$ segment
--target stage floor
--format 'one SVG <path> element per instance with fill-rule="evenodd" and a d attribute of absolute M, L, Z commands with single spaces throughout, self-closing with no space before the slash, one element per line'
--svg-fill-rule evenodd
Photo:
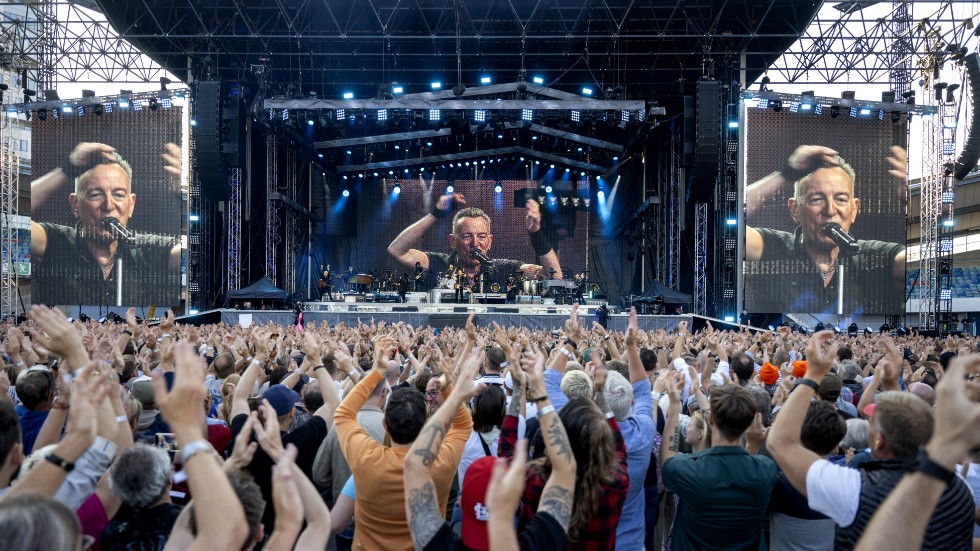
<path fill-rule="evenodd" d="M 437 328 L 450 327 L 463 327 L 469 314 L 476 313 L 474 323 L 480 327 L 495 322 L 500 325 L 526 327 L 533 330 L 553 330 L 562 328 L 571 311 L 571 305 L 513 304 L 508 305 L 405 303 L 398 304 L 370 303 L 304 303 L 303 322 L 307 324 L 325 322 L 332 326 L 342 322 L 350 327 L 361 322 L 367 323 L 384 321 L 389 324 L 401 321 L 417 327 L 429 325 Z M 270 322 L 283 325 L 296 324 L 296 312 L 286 310 L 244 310 L 220 309 L 220 320 L 231 325 L 264 324 Z M 676 329 L 680 321 L 692 322 L 692 315 L 642 315 L 638 317 L 639 327 L 644 330 L 664 329 L 668 330 Z M 628 314 L 610 314 L 607 326 L 610 330 L 625 331 L 628 321 Z M 581 305 L 578 312 L 586 327 L 591 327 L 597 305 Z"/>

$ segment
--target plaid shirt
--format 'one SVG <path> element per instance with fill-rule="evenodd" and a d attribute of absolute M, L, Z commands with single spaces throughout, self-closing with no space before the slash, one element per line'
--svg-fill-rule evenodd
<path fill-rule="evenodd" d="M 566 549 L 603 551 L 615 548 L 616 538 L 616 528 L 625 503 L 629 486 L 629 480 L 626 462 L 626 447 L 615 418 L 610 418 L 608 422 L 613 432 L 618 460 L 611 483 L 602 488 L 598 501 L 596 512 L 588 522 L 580 539 L 576 541 L 568 539 Z M 527 470 L 525 478 L 525 487 L 519 509 L 519 529 L 523 530 L 536 512 L 540 498 L 547 480 L 547 475 L 535 466 L 531 465 Z M 499 457 L 511 459 L 517 442 L 518 417 L 507 415 L 504 420 L 498 442 Z"/>

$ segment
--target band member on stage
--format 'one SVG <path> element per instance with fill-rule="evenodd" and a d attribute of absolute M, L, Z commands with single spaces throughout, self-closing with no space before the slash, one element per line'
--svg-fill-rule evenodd
<path fill-rule="evenodd" d="M 465 272 L 460 268 L 454 268 L 450 264 L 450 271 L 455 281 L 454 285 L 455 293 L 455 300 L 458 304 L 463 302 L 464 292 L 468 286 L 469 279 Z"/>
<path fill-rule="evenodd" d="M 542 230 L 541 209 L 536 201 L 529 200 L 526 205 L 527 212 L 525 220 L 531 243 L 541 264 L 524 263 L 516 260 L 493 259 L 489 257 L 493 239 L 490 217 L 481 209 L 466 206 L 466 197 L 459 193 L 445 194 L 439 198 L 431 212 L 406 228 L 389 245 L 388 252 L 402 264 L 409 267 L 416 265 L 442 274 L 450 264 L 456 264 L 469 278 L 474 278 L 482 272 L 485 276 L 483 281 L 488 286 L 494 283 L 503 286 L 512 272 L 520 271 L 530 278 L 543 272 L 556 273 L 557 278 L 562 278 L 560 263 L 548 232 Z M 452 250 L 449 254 L 423 251 L 413 248 L 438 219 L 448 218 L 456 207 L 464 207 L 452 217 L 452 232 L 447 239 Z"/>
<path fill-rule="evenodd" d="M 574 293 L 575 298 L 577 303 L 582 304 L 582 305 L 586 304 L 584 297 L 584 292 L 586 288 L 587 284 L 586 273 L 579 273 L 574 276 L 574 282 L 576 286 Z"/>
<path fill-rule="evenodd" d="M 403 272 L 399 279 L 397 283 L 397 291 L 400 297 L 402 303 L 406 303 L 406 295 L 408 291 L 409 283 L 409 278 L 407 272 Z"/>
<path fill-rule="evenodd" d="M 414 275 L 414 292 L 421 292 L 425 291 L 425 284 L 424 280 L 425 274 L 425 268 L 422 267 L 420 262 L 415 262 Z"/>
<path fill-rule="evenodd" d="M 509 276 L 506 286 L 506 298 L 505 302 L 508 304 L 515 304 L 519 290 L 518 284 L 514 276 Z"/>
<path fill-rule="evenodd" d="M 330 301 L 334 301 L 332 279 L 331 266 L 328 264 L 325 269 L 323 269 L 318 285 L 320 288 L 320 299 L 322 302 L 324 294 L 328 297 Z"/>

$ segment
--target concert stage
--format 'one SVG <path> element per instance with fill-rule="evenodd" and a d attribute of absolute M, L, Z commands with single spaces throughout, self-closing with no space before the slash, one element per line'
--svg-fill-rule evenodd
<path fill-rule="evenodd" d="M 318 302 L 303 304 L 303 322 L 307 324 L 325 321 L 332 326 L 342 322 L 349 326 L 355 325 L 360 321 L 366 323 L 383 321 L 389 324 L 401 321 L 416 326 L 430 325 L 437 328 L 448 327 L 463 327 L 469 314 L 476 312 L 474 323 L 480 327 L 495 322 L 502 326 L 520 326 L 535 330 L 553 330 L 562 328 L 571 311 L 571 305 L 477 304 L 439 304 L 423 303 L 411 304 Z M 219 320 L 230 325 L 275 323 L 285 325 L 295 324 L 296 312 L 289 310 L 246 310 L 220 309 L 189 316 L 180 320 L 186 323 L 213 323 Z M 641 330 L 665 329 L 669 331 L 677 328 L 680 321 L 687 321 L 691 325 L 693 315 L 642 315 L 637 318 Z M 625 331 L 629 319 L 626 313 L 610 314 L 607 326 L 609 330 Z M 582 305 L 579 309 L 580 316 L 587 328 L 591 327 L 597 305 Z"/>

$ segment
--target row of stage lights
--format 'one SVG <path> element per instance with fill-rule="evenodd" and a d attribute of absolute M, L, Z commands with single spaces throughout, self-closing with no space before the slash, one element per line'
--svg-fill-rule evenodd
<path fill-rule="evenodd" d="M 405 86 L 393 81 L 388 85 L 379 85 L 378 96 L 399 96 L 405 93 Z M 593 97 L 596 92 L 596 86 L 590 84 L 581 86 L 581 95 L 585 97 Z M 492 85 L 493 79 L 491 75 L 484 74 L 479 77 L 479 84 L 483 86 Z M 444 89 L 444 82 L 435 80 L 430 82 L 430 91 L 435 92 Z M 531 80 L 534 85 L 541 86 L 546 86 L 546 81 L 544 77 L 540 75 L 534 75 Z M 465 91 L 465 86 L 458 84 L 451 89 L 456 96 L 462 96 Z M 355 99 L 356 96 L 353 90 L 342 90 L 341 97 L 344 99 Z"/>
<path fill-rule="evenodd" d="M 554 188 L 550 185 L 546 185 L 541 188 L 546 195 L 539 195 L 537 199 L 540 205 L 548 202 L 552 205 L 556 205 L 560 203 L 563 206 L 570 206 L 577 207 L 581 205 L 587 208 L 591 205 L 591 198 L 587 197 L 565 196 L 553 196 Z M 401 183 L 395 180 L 391 191 L 392 195 L 399 195 L 401 192 Z M 454 184 L 448 183 L 445 189 L 445 194 L 453 194 L 455 190 Z M 499 195 L 504 191 L 501 183 L 497 182 L 494 186 L 494 192 Z M 605 192 L 601 188 L 597 193 L 597 198 L 601 201 L 605 199 Z M 346 198 L 350 196 L 350 189 L 344 188 L 341 193 L 342 197 Z"/>
<path fill-rule="evenodd" d="M 620 110 L 617 115 L 614 110 L 614 122 L 624 126 L 631 121 L 637 121 L 642 122 L 645 114 L 643 110 Z M 488 125 L 494 122 L 494 118 L 489 110 L 480 109 L 472 111 L 471 122 Z M 358 114 L 352 113 L 342 107 L 332 112 L 335 121 L 348 121 L 354 124 L 358 119 Z M 287 122 L 290 118 L 290 109 L 268 109 L 268 121 L 278 120 Z M 322 126 L 328 126 L 328 120 L 323 115 L 316 117 L 307 114 L 306 125 L 313 128 L 318 123 Z M 443 120 L 443 109 L 433 108 L 426 113 L 428 122 L 439 122 Z M 389 109 L 377 109 L 374 114 L 376 122 L 386 122 L 389 118 Z M 526 122 L 533 122 L 535 114 L 533 109 L 522 109 L 520 120 Z M 582 116 L 580 110 L 571 110 L 568 115 L 571 122 L 581 122 Z M 497 121 L 499 125 L 493 128 L 498 131 L 498 138 L 503 138 L 503 121 Z"/>
<path fill-rule="evenodd" d="M 91 104 L 76 105 L 68 103 L 64 104 L 60 109 L 51 109 L 50 114 L 53 118 L 57 119 L 63 116 L 84 116 L 88 114 L 100 116 L 106 113 L 113 113 L 115 109 L 124 110 L 141 111 L 145 108 L 154 111 L 161 108 L 168 109 L 172 107 L 172 102 L 170 98 L 159 99 L 155 98 L 137 100 L 121 99 L 116 101 Z M 47 120 L 50 110 L 42 108 L 26 112 L 29 121 L 33 116 L 42 121 Z M 14 117 L 20 112 L 15 109 L 8 109 L 8 116 Z"/>
<path fill-rule="evenodd" d="M 423 176 L 429 171 L 433 177 L 439 169 L 450 170 L 485 168 L 488 165 L 494 165 L 496 159 L 497 165 L 503 165 L 504 158 L 497 158 L 495 159 L 485 159 L 478 161 L 466 161 L 443 163 L 437 168 L 419 167 L 418 172 L 419 176 Z M 543 164 L 550 170 L 564 170 L 564 173 L 571 175 L 572 171 L 571 167 L 562 167 L 555 164 L 547 162 Z M 383 171 L 360 172 L 355 177 L 361 179 L 368 177 L 379 177 L 384 176 Z M 541 160 L 536 160 L 532 163 L 522 156 L 518 160 L 525 164 L 524 167 L 528 169 L 542 165 Z M 355 178 L 354 175 L 342 175 L 341 178 L 347 180 Z M 396 171 L 392 169 L 387 172 L 387 176 L 396 176 Z M 411 174 L 412 169 L 406 168 L 402 170 L 402 174 Z M 587 171 L 579 171 L 579 177 L 587 177 Z M 325 157 L 321 152 L 317 157 L 321 159 Z M 614 156 L 612 161 L 618 161 L 620 157 Z M 349 149 L 347 151 L 348 156 L 352 153 Z"/>
<path fill-rule="evenodd" d="M 785 107 L 792 113 L 822 115 L 824 110 L 829 110 L 830 118 L 837 118 L 845 112 L 852 118 L 875 118 L 882 121 L 888 113 L 891 122 L 898 124 L 902 119 L 902 111 L 890 111 L 865 105 L 826 105 L 815 100 L 814 91 L 804 91 L 800 96 L 799 101 L 759 97 L 757 101 L 757 109 L 771 109 L 775 112 L 781 112 Z M 959 88 L 958 83 L 942 87 L 946 92 L 946 101 L 951 102 L 955 100 L 954 91 Z M 902 103 L 909 105 L 915 105 L 915 90 L 909 90 L 902 94 Z M 882 96 L 882 103 L 895 103 L 896 95 L 894 91 L 883 91 Z M 841 100 L 848 102 L 855 102 L 855 91 L 844 91 L 841 96 Z M 729 121 L 728 126 L 733 129 L 738 127 L 737 121 Z M 942 99 L 941 94 L 937 92 L 937 99 Z"/>

